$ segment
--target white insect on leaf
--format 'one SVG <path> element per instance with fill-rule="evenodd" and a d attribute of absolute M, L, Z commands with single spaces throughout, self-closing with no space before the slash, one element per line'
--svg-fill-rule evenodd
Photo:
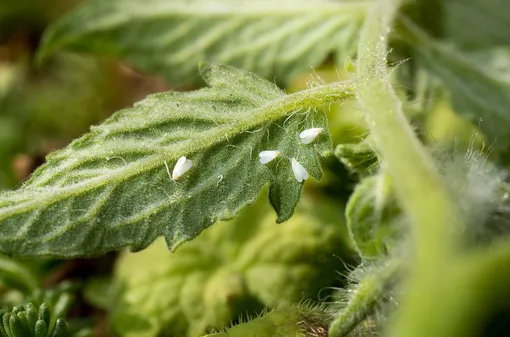
<path fill-rule="evenodd" d="M 261 164 L 266 164 L 270 162 L 280 155 L 280 151 L 276 150 L 270 150 L 266 151 L 261 151 L 259 154 L 259 160 Z"/>
<path fill-rule="evenodd" d="M 302 143 L 304 144 L 308 144 L 315 140 L 319 134 L 323 131 L 323 128 L 310 128 L 303 131 L 299 134 L 299 138 L 300 138 Z"/>
<path fill-rule="evenodd" d="M 301 182 L 308 179 L 309 176 L 307 170 L 294 158 L 291 159 L 291 164 L 293 172 L 295 177 L 298 182 Z"/>
<path fill-rule="evenodd" d="M 192 161 L 188 159 L 184 156 L 181 156 L 178 160 L 172 172 L 172 178 L 173 180 L 177 180 L 189 170 L 192 166 Z"/>

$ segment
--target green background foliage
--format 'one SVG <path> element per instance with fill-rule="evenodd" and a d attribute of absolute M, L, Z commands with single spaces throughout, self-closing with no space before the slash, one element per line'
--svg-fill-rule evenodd
<path fill-rule="evenodd" d="M 346 244 L 340 218 L 342 210 L 330 200 L 306 198 L 301 200 L 294 216 L 283 224 L 275 225 L 274 218 L 263 196 L 255 205 L 248 206 L 235 221 L 217 223 L 195 240 L 182 246 L 174 253 L 170 253 L 164 243 L 159 240 L 141 253 L 126 253 L 121 256 L 116 267 L 114 281 L 122 291 L 115 305 L 113 326 L 121 335 L 134 336 L 181 335 L 198 336 L 213 328 L 218 329 L 227 325 L 250 310 L 298 303 L 303 300 L 315 300 L 320 290 L 325 297 L 329 292 L 323 287 L 342 283 L 339 274 L 346 271 L 339 268 L 337 256 L 349 256 L 350 250 Z M 354 259 L 344 261 L 353 264 Z M 316 207 L 318 200 L 322 205 Z"/>
<path fill-rule="evenodd" d="M 223 0 L 72 0 L 8 0 L 0 3 L 0 190 L 0 299 L 0 337 L 57 336 L 342 336 L 451 337 L 506 336 L 508 330 L 509 234 L 510 58 L 510 4 L 504 0 L 291 0 L 287 1 Z M 193 161 L 192 169 L 176 182 L 170 178 L 174 163 L 183 154 Z M 298 184 L 291 169 L 290 158 L 297 158 L 312 178 Z M 324 130 L 310 145 L 301 144 L 298 133 L 314 126 Z M 278 149 L 282 154 L 267 165 L 259 164 L 258 152 Z"/>
<path fill-rule="evenodd" d="M 358 32 L 370 1 L 355 1 L 341 2 L 325 0 L 312 3 L 306 0 L 282 1 L 277 7 L 273 1 L 242 0 L 196 1 L 177 0 L 173 1 L 158 0 L 144 1 L 116 0 L 112 1 L 91 1 L 62 19 L 47 31 L 40 53 L 41 57 L 61 49 L 106 54 L 124 58 L 140 69 L 164 75 L 171 83 L 180 84 L 197 81 L 196 64 L 203 61 L 211 61 L 231 64 L 286 83 L 295 75 L 307 71 L 310 65 L 318 65 L 333 51 L 339 64 L 355 52 Z"/>

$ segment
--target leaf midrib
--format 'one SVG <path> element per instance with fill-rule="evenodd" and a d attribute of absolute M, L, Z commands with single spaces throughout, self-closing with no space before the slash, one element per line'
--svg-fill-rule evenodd
<path fill-rule="evenodd" d="M 55 188 L 49 187 L 43 192 L 39 192 L 36 197 L 9 207 L 0 208 L 0 222 L 15 215 L 25 213 L 35 208 L 50 205 L 73 196 L 77 196 L 106 185 L 119 184 L 138 174 L 143 174 L 157 167 L 176 159 L 183 154 L 190 155 L 217 144 L 230 138 L 238 135 L 243 131 L 255 129 L 263 124 L 268 124 L 304 107 L 316 107 L 353 96 L 353 82 L 345 81 L 315 87 L 279 98 L 253 110 L 253 113 L 241 119 L 235 124 L 230 124 L 214 129 L 208 139 L 209 132 L 190 142 L 186 142 L 169 153 L 163 153 L 159 155 L 154 155 L 122 167 L 113 174 L 104 175 L 69 187 Z M 26 188 L 23 192 L 30 193 L 36 192 L 39 187 L 35 189 Z M 23 195 L 13 194 L 15 200 Z"/>

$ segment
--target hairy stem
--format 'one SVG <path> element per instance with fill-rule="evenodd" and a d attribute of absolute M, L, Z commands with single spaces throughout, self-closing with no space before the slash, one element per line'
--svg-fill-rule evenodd
<path fill-rule="evenodd" d="M 385 168 L 394 179 L 398 199 L 414 226 L 416 241 L 417 258 L 421 261 L 436 261 L 452 248 L 450 237 L 455 233 L 450 229 L 454 221 L 458 220 L 457 207 L 434 165 L 434 161 L 420 143 L 403 113 L 402 104 L 392 88 L 386 66 L 386 42 L 391 23 L 401 0 L 379 0 L 373 8 L 362 31 L 358 53 L 359 57 L 358 66 L 360 80 L 356 95 L 358 100 L 370 119 L 369 124 L 378 149 L 382 157 Z M 434 242 L 434 249 L 430 249 L 430 242 Z"/>
<path fill-rule="evenodd" d="M 400 337 L 417 336 L 417 330 L 427 334 L 427 320 L 433 315 L 437 301 L 424 299 L 424 296 L 438 297 L 443 295 L 435 291 L 435 286 L 443 281 L 443 272 L 448 269 L 448 262 L 452 257 L 457 246 L 456 227 L 461 219 L 457 206 L 437 170 L 431 157 L 418 140 L 404 115 L 402 105 L 392 87 L 386 66 L 387 40 L 396 13 L 402 0 L 378 0 L 371 10 L 362 29 L 358 51 L 358 71 L 360 79 L 356 95 L 359 102 L 369 118 L 370 128 L 376 142 L 376 146 L 382 157 L 382 164 L 394 180 L 397 197 L 405 213 L 413 226 L 415 261 L 412 265 L 411 276 L 406 285 L 401 307 L 397 314 L 396 324 L 390 330 L 390 335 Z"/>
<path fill-rule="evenodd" d="M 470 337 L 481 336 L 484 328 L 500 310 L 508 308 L 508 299 L 510 295 L 510 268 L 504 268 L 510 264 L 510 244 L 507 239 L 488 250 L 484 249 L 469 253 L 451 260 L 453 262 L 449 269 L 444 271 L 442 282 L 437 283 L 433 294 L 422 294 L 422 307 L 429 308 L 428 301 L 434 308 L 433 312 L 422 312 L 422 316 L 416 316 L 404 325 L 395 326 L 393 332 L 390 336 L 399 336 L 395 332 L 401 329 L 407 329 L 399 335 L 403 336 L 412 330 L 412 334 L 406 336 L 421 337 L 431 336 L 438 337 Z M 404 323 L 402 320 L 397 323 Z"/>
<path fill-rule="evenodd" d="M 493 315 L 502 309 L 508 308 L 508 299 L 510 295 L 510 289 L 508 285 L 510 281 L 510 268 L 501 267 L 510 265 L 510 242 L 504 240 L 488 250 L 479 250 L 467 256 L 459 257 L 459 262 L 452 268 L 449 280 L 444 285 L 450 288 L 446 290 L 448 294 L 455 294 L 448 297 L 448 303 L 436 302 L 440 308 L 437 313 L 444 319 L 434 321 L 429 325 L 428 336 L 440 336 L 457 337 L 480 336 L 484 325 L 491 321 Z"/>
<path fill-rule="evenodd" d="M 402 269 L 402 262 L 399 260 L 391 260 L 378 270 L 370 274 L 360 282 L 346 307 L 334 318 L 329 328 L 329 337 L 340 337 L 345 336 L 349 333 L 368 316 L 373 313 L 378 302 L 400 276 Z"/>

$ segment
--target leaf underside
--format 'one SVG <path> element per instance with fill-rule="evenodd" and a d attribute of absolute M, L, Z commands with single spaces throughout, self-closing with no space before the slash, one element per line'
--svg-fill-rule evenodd
<path fill-rule="evenodd" d="M 370 1 L 296 0 L 276 3 L 272 0 L 198 0 L 194 1 L 180 0 L 151 0 L 147 1 L 131 0 L 96 0 L 87 2 L 56 23 L 47 30 L 39 54 L 43 57 L 59 50 L 69 50 L 121 57 L 140 69 L 163 76 L 172 83 L 191 83 L 197 81 L 196 64 L 204 60 L 228 64 L 252 71 L 262 76 L 285 83 L 296 74 L 309 71 L 310 66 L 318 66 L 331 54 L 335 54 L 337 64 L 342 64 L 345 58 L 356 51 L 358 33 Z"/>
<path fill-rule="evenodd" d="M 157 237 L 163 235 L 170 249 L 193 238 L 216 221 L 233 218 L 244 207 L 255 200 L 264 184 L 270 183 L 270 200 L 278 215 L 278 222 L 286 221 L 292 214 L 301 194 L 302 184 L 296 181 L 291 170 L 290 158 L 296 157 L 314 178 L 321 179 L 321 170 L 318 156 L 330 153 L 332 149 L 324 113 L 313 110 L 296 113 L 289 111 L 274 112 L 275 103 L 287 96 L 273 84 L 250 73 L 226 66 L 203 64 L 200 70 L 209 87 L 191 92 L 168 92 L 149 96 L 132 107 L 118 112 L 102 124 L 91 128 L 91 132 L 73 142 L 67 147 L 48 156 L 47 160 L 19 190 L 0 195 L 0 251 L 11 255 L 26 256 L 44 255 L 62 257 L 93 256 L 128 246 L 134 251 L 144 249 Z M 193 167 L 178 181 L 171 180 L 169 174 L 177 160 L 182 154 L 193 161 Z M 312 145 L 299 143 L 298 133 L 312 125 L 325 130 Z M 281 150 L 281 156 L 265 166 L 257 162 L 260 150 Z"/>

